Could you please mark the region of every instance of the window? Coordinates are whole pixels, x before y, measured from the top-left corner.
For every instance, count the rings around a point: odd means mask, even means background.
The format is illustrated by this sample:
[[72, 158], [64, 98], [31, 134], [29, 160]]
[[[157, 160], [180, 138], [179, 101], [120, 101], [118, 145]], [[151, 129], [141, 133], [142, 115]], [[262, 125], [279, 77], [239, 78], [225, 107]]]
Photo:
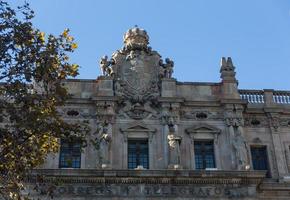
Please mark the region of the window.
[[61, 141], [60, 154], [60, 160], [59, 167], [62, 168], [80, 168], [81, 162], [81, 146], [80, 142], [75, 142], [77, 141], [72, 142], [68, 142], [68, 141], [63, 140]]
[[268, 165], [267, 152], [266, 146], [252, 146], [251, 149], [251, 153], [253, 168], [255, 170], [267, 170], [267, 177], [270, 177]]
[[195, 161], [195, 165], [196, 169], [202, 169], [211, 168], [215, 168], [214, 148], [213, 142], [214, 141], [194, 141], [194, 145]]
[[148, 169], [149, 167], [148, 145], [148, 141], [146, 140], [128, 140], [128, 167], [129, 169], [133, 169], [137, 168], [138, 165], [142, 165], [144, 169], [145, 168]]

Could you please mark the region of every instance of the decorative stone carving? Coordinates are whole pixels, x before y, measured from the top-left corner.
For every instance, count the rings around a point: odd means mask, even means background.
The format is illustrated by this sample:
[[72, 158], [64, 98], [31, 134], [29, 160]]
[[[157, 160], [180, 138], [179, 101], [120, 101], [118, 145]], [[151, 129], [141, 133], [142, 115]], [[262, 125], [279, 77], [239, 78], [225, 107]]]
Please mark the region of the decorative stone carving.
[[269, 127], [269, 123], [266, 116], [262, 114], [245, 114], [244, 117], [244, 125], [248, 127], [258, 127], [256, 128], [265, 127]]
[[260, 116], [249, 116], [245, 117], [244, 121], [244, 125], [250, 127], [258, 127], [256, 128], [263, 127], [269, 127], [269, 125], [266, 117]]
[[146, 31], [135, 26], [134, 28], [128, 30], [125, 34], [123, 40], [124, 38], [124, 45], [125, 43], [124, 49], [125, 51], [136, 50], [136, 49], [140, 50], [149, 51], [150, 49], [150, 47], [148, 47], [149, 41], [149, 37]]
[[159, 88], [158, 72], [160, 56], [156, 53], [151, 55], [143, 51], [133, 50], [129, 52], [118, 53], [113, 56], [116, 61], [115, 67], [117, 70], [115, 84], [115, 94], [119, 96], [124, 99], [128, 99], [135, 103], [139, 103], [154, 99], [160, 95]]
[[162, 124], [164, 125], [168, 125], [169, 127], [173, 125], [173, 124], [177, 126], [178, 122], [179, 124], [180, 116], [180, 105], [177, 103], [167, 103], [169, 104], [164, 104], [162, 105], [162, 109], [160, 113], [160, 119]]
[[168, 58], [166, 58], [165, 61], [167, 63], [163, 64], [162, 63], [162, 67], [165, 69], [163, 70], [164, 74], [163, 77], [168, 78], [172, 78], [174, 63], [173, 61]]
[[169, 158], [169, 163], [168, 168], [174, 168], [172, 169], [182, 168], [180, 164], [180, 146], [182, 138], [182, 137], [178, 135], [178, 130], [177, 121], [178, 117], [174, 111], [175, 109], [171, 107], [171, 103], [170, 105], [170, 108], [163, 108], [163, 112], [161, 113], [161, 117], [162, 123], [168, 128], [165, 130], [168, 130], [167, 137], [168, 142]]
[[180, 161], [180, 144], [182, 139], [181, 136], [176, 136], [174, 133], [170, 132], [168, 136], [167, 136], [169, 148], [169, 168], [181, 168]]
[[157, 116], [157, 111], [153, 109], [149, 102], [141, 103], [134, 103], [134, 104], [130, 101], [126, 100], [128, 101], [121, 102], [119, 105], [118, 116], [122, 116], [125, 118], [139, 119], [143, 119], [148, 118], [153, 116], [155, 119]]
[[140, 136], [144, 138], [144, 136], [149, 139], [149, 143], [151, 143], [154, 135], [156, 133], [156, 129], [154, 129], [147, 127], [147, 125], [139, 121], [135, 121], [127, 126], [127, 127], [119, 129], [124, 136], [124, 142], [127, 142], [128, 137], [132, 137], [132, 138], [142, 135]]
[[103, 56], [100, 60], [100, 68], [102, 72], [103, 76], [111, 76], [113, 75], [113, 71], [111, 67], [110, 66], [114, 63], [113, 60], [109, 61], [108, 60], [108, 56]]
[[112, 133], [112, 129], [111, 124], [110, 124], [106, 121], [98, 128], [100, 129], [99, 134], [99, 147], [100, 145], [99, 152], [99, 159], [102, 168], [110, 168], [111, 161], [110, 157], [111, 159], [110, 153], [111, 149]]
[[215, 127], [211, 126], [207, 124], [205, 124], [201, 123], [203, 124], [199, 124], [192, 127], [188, 128], [185, 130], [187, 134], [193, 135], [199, 133], [208, 133], [213, 134], [217, 135], [215, 134], [220, 134], [221, 132], [221, 130]]
[[236, 134], [233, 141], [233, 148], [235, 152], [235, 156], [237, 160], [237, 169], [240, 170], [249, 170], [250, 168], [248, 154], [247, 149], [248, 149], [246, 140], [245, 140], [243, 136], [242, 137], [241, 127], [238, 127], [236, 133]]
[[115, 114], [114, 103], [111, 101], [98, 101], [96, 105], [96, 117], [99, 122], [101, 121], [104, 122], [106, 120], [110, 122], [112, 122], [113, 119]]
[[282, 119], [284, 118], [280, 119], [280, 126], [289, 127], [290, 127], [290, 119], [288, 118], [286, 118]]
[[[181, 118], [184, 119], [192, 119], [201, 121], [202, 120], [206, 120], [211, 119], [209, 120], [216, 119], [223, 119], [223, 113], [216, 111], [211, 111], [205, 110], [196, 109], [192, 110], [189, 111], [187, 110], [182, 110], [181, 113]], [[205, 118], [201, 117], [199, 117], [199, 114], [205, 114], [206, 116]]]
[[[173, 61], [167, 58], [165, 64], [162, 63], [161, 56], [155, 51], [154, 51], [148, 46], [149, 42], [149, 37], [146, 32], [146, 31], [137, 27], [128, 30], [124, 37], [124, 49], [115, 52], [110, 62], [106, 56], [101, 59], [100, 64], [104, 76], [105, 75], [113, 76], [114, 84], [114, 92], [115, 96], [119, 97], [118, 103], [120, 110], [119, 114], [126, 118], [127, 117], [135, 119], [143, 119], [150, 116], [151, 113], [157, 114], [152, 110], [156, 109], [151, 105], [156, 103], [157, 98], [160, 96], [161, 80], [160, 72], [166, 73], [166, 77], [171, 77], [173, 72]], [[123, 104], [126, 107], [122, 110]]]
[[154, 99], [160, 95], [159, 89], [160, 85], [159, 81], [159, 72], [161, 67], [160, 62], [161, 57], [156, 51], [152, 51], [148, 46], [149, 42], [149, 38], [145, 30], [136, 27], [131, 29], [125, 34], [124, 39], [125, 47], [120, 51], [115, 52], [112, 57], [115, 62], [112, 68], [115, 73], [115, 94], [120, 97], [124, 99], [128, 99], [134, 103], [140, 103], [149, 100]]
[[242, 111], [243, 113], [243, 108], [241, 105], [229, 104], [227, 104], [225, 110], [226, 108], [225, 115], [225, 122], [228, 127], [228, 138], [231, 145], [233, 149], [233, 153], [231, 154], [232, 158], [232, 167], [237, 169], [240, 170], [248, 170], [250, 169], [248, 153], [248, 149], [249, 149], [246, 141], [244, 137], [243, 131], [244, 121]]
[[280, 119], [279, 115], [275, 113], [276, 114], [272, 113], [268, 113], [268, 118], [270, 127], [274, 130], [275, 133], [278, 133], [278, 130], [280, 126]]

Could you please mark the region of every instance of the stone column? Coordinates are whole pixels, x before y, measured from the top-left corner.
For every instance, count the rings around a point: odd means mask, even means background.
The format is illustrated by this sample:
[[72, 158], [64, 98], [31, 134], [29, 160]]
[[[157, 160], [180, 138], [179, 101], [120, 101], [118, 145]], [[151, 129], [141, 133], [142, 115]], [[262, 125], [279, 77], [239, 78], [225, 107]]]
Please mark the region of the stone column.
[[287, 174], [288, 174], [286, 159], [285, 154], [283, 147], [283, 144], [280, 137], [279, 132], [280, 132], [279, 117], [278, 113], [268, 113], [268, 117], [270, 126], [271, 135], [273, 144], [273, 148], [275, 157], [273, 160], [274, 160], [277, 167], [278, 178], [281, 179]]

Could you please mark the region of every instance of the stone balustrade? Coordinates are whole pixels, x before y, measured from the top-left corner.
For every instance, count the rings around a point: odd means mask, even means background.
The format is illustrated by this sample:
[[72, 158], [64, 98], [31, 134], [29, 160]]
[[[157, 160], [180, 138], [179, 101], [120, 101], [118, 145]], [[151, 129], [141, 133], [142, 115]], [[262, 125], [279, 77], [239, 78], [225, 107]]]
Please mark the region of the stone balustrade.
[[273, 94], [273, 101], [278, 104], [290, 104], [290, 91], [274, 91]]
[[240, 95], [241, 99], [248, 100], [249, 103], [265, 103], [264, 92], [263, 90], [239, 90]]
[[251, 104], [264, 104], [268, 105], [275, 104], [289, 104], [290, 106], [290, 91], [276, 91], [268, 89], [264, 89], [266, 90], [239, 90], [240, 95], [241, 99], [246, 100]]

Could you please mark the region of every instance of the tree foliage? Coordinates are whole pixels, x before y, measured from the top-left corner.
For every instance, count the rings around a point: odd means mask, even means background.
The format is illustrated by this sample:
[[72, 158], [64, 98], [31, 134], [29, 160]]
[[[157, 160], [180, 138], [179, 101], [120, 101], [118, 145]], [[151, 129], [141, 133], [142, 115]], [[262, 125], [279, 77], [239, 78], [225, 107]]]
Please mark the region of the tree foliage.
[[78, 73], [78, 65], [70, 63], [69, 56], [77, 47], [73, 37], [69, 33], [68, 29], [64, 30], [62, 34], [58, 36], [48, 35], [33, 27], [32, 21], [34, 14], [27, 4], [14, 9], [6, 2], [0, 0], [0, 112], [0, 193], [4, 198], [17, 199], [22, 199], [20, 194], [24, 187], [23, 182], [29, 170], [38, 166], [43, 163], [47, 154], [58, 151], [59, 143], [59, 138], [84, 138], [85, 131], [81, 124], [70, 124], [62, 120], [58, 112], [58, 108], [64, 105], [65, 101], [69, 96], [66, 90], [62, 86], [62, 81], [68, 77], [75, 77]]

